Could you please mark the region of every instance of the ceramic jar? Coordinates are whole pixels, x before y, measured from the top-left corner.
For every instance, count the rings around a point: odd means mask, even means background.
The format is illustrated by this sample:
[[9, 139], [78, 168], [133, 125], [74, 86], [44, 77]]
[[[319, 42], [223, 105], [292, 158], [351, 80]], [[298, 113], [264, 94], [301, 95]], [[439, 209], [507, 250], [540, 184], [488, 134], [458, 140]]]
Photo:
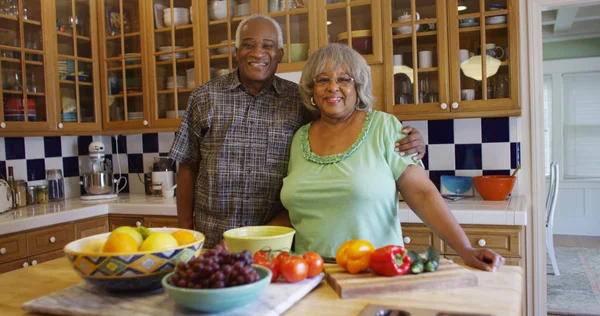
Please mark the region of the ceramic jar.
[[[209, 3], [208, 12], [211, 20], [220, 20], [228, 18], [227, 9], [227, 4], [226, 0], [211, 0]], [[232, 0], [229, 0], [229, 17], [233, 17], [234, 9], [236, 6], [236, 1]]]

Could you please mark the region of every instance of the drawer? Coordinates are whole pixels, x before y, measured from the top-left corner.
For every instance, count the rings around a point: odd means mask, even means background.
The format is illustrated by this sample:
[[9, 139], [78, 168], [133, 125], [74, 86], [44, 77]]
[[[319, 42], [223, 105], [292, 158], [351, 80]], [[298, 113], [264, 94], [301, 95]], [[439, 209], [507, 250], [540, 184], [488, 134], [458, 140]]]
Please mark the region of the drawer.
[[28, 259], [29, 265], [34, 265], [42, 263], [48, 261], [64, 257], [65, 255], [63, 249], [58, 249], [60, 250], [55, 250], [50, 252], [39, 254], [34, 256], [30, 256]]
[[179, 227], [178, 225], [178, 221], [177, 217], [171, 216], [165, 216], [163, 217], [144, 217], [144, 223], [146, 227], [150, 228], [154, 227], [155, 228], [160, 228], [164, 227], [175, 228]]
[[[505, 257], [505, 265], [512, 266], [520, 266], [523, 261], [521, 258], [507, 257]], [[463, 264], [464, 266], [464, 262], [460, 256], [456, 255], [445, 255], [444, 257], [458, 264]]]
[[74, 231], [73, 224], [69, 223], [70, 224], [65, 224], [37, 230], [27, 233], [28, 255], [31, 256], [64, 248], [65, 245], [74, 240]]
[[413, 226], [409, 224], [402, 224], [402, 231], [405, 247], [410, 250], [420, 253], [424, 253], [426, 249], [433, 246], [434, 247], [441, 251], [442, 247], [441, 241], [430, 229], [423, 225]]
[[105, 233], [109, 232], [108, 217], [103, 215], [102, 217], [98, 218], [89, 219], [74, 223], [74, 227], [75, 239], [79, 239], [98, 234]]
[[19, 234], [16, 234], [0, 237], [0, 263], [11, 261], [18, 259], [25, 258], [27, 255], [27, 241], [26, 236], [23, 232]]
[[21, 259], [12, 261], [0, 264], [0, 273], [3, 273], [19, 269], [24, 267], [24, 264], [27, 263], [26, 257]]
[[112, 231], [117, 228], [121, 226], [127, 226], [136, 227], [144, 224], [143, 218], [138, 216], [110, 216], [109, 219], [110, 231]]
[[[506, 257], [523, 257], [523, 251], [521, 248], [521, 227], [463, 227], [464, 230], [471, 244], [475, 248], [489, 248]], [[444, 254], [457, 254], [457, 252], [448, 245], [444, 243]]]

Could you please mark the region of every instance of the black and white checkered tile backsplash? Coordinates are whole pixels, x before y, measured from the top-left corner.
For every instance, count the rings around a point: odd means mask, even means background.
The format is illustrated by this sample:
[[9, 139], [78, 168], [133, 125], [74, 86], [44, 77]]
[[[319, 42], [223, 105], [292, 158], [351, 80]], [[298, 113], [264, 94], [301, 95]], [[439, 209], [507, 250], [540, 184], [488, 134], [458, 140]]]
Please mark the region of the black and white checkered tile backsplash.
[[[14, 137], [0, 137], [0, 173], [5, 179], [8, 165], [14, 167], [15, 179], [24, 179], [32, 184], [45, 179], [45, 169], [62, 169], [65, 180], [65, 190], [68, 197], [76, 197], [82, 193], [79, 183], [82, 166], [86, 166], [88, 153], [88, 145], [95, 140], [101, 141], [105, 144], [107, 157], [113, 161], [115, 177], [118, 177], [118, 165], [129, 182], [122, 192], [144, 193], [143, 173], [150, 170], [155, 157], [166, 156], [174, 139], [174, 133], [151, 133], [119, 136], [117, 142], [113, 136]], [[520, 162], [520, 147], [518, 125], [518, 118], [505, 118], [483, 118], [430, 121], [413, 121], [405, 123], [416, 128], [422, 133], [427, 145], [427, 154], [424, 158], [424, 163], [433, 182], [439, 187], [440, 175], [453, 175], [470, 176], [496, 174], [510, 174]]]

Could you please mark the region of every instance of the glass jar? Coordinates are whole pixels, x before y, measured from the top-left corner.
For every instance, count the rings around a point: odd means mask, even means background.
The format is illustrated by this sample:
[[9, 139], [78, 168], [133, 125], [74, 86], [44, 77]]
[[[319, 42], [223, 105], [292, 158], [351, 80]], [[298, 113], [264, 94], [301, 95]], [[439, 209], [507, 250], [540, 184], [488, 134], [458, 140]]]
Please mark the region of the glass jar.
[[152, 192], [154, 196], [162, 196], [162, 182], [153, 182], [152, 185]]
[[15, 195], [15, 203], [17, 208], [23, 207], [27, 206], [26, 185], [24, 180], [15, 180], [14, 183], [15, 189], [14, 187]]
[[36, 190], [35, 186], [28, 186], [27, 189], [27, 205], [35, 205], [37, 204], [36, 195]]
[[46, 178], [48, 189], [48, 199], [50, 202], [63, 201], [64, 199], [64, 179], [62, 174], [62, 170], [56, 169], [46, 170]]
[[43, 184], [42, 185], [38, 185], [36, 188], [36, 202], [39, 204], [44, 204], [48, 203], [48, 189], [47, 185]]

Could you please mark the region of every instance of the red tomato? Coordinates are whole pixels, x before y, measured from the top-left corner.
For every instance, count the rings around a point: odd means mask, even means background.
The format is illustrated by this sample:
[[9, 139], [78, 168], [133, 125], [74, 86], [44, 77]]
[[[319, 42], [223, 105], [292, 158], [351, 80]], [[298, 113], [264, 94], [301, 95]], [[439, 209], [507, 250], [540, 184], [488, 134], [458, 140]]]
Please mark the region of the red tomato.
[[283, 259], [288, 258], [292, 257], [290, 256], [292, 255], [288, 252], [280, 252], [277, 256], [277, 258], [279, 261], [283, 261]]
[[323, 271], [324, 267], [324, 261], [323, 259], [318, 253], [314, 252], [308, 252], [303, 255], [303, 259], [307, 262], [308, 266], [308, 273], [307, 277], [312, 278], [318, 275]]
[[282, 260], [280, 263], [280, 272], [287, 282], [291, 283], [295, 283], [303, 280], [307, 277], [308, 273], [308, 265], [305, 260], [301, 257], [297, 256], [290, 257], [292, 258]]
[[269, 259], [271, 253], [267, 251], [257, 251], [253, 256], [253, 263], [266, 267], [271, 270], [272, 274], [271, 282], [275, 282], [279, 276], [279, 261], [276, 256]]
[[255, 252], [253, 256], [253, 261], [255, 262], [260, 258], [264, 259], [269, 260], [270, 252], [268, 251], [262, 251], [258, 250], [260, 251]]

